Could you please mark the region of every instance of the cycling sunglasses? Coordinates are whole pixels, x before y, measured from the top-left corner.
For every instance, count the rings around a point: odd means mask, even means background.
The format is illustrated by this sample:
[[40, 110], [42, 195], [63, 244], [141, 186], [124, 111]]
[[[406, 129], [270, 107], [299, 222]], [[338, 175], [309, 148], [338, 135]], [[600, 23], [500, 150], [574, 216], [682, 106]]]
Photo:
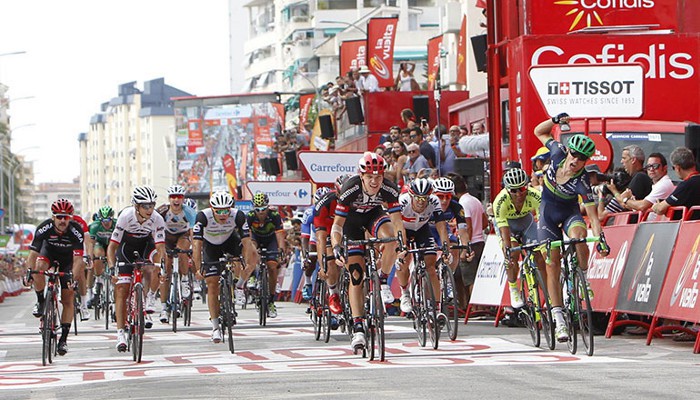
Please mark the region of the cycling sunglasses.
[[230, 209], [215, 209], [214, 212], [217, 215], [226, 215], [230, 214]]
[[419, 202], [427, 202], [429, 198], [429, 196], [423, 196], [415, 195], [413, 196], [414, 200], [415, 200]]
[[67, 220], [71, 219], [72, 215], [58, 214], [53, 216], [59, 220]]
[[254, 211], [258, 213], [265, 211], [269, 208], [265, 207], [257, 207], [259, 208], [255, 208]]
[[522, 193], [526, 191], [527, 191], [527, 187], [520, 187], [522, 188], [508, 189], [509, 193], [513, 194], [517, 194]]
[[583, 154], [573, 150], [569, 150], [569, 154], [580, 161], [587, 161], [588, 159], [588, 157], [587, 156]]
[[169, 195], [169, 198], [176, 199], [182, 199], [186, 196], [182, 195]]

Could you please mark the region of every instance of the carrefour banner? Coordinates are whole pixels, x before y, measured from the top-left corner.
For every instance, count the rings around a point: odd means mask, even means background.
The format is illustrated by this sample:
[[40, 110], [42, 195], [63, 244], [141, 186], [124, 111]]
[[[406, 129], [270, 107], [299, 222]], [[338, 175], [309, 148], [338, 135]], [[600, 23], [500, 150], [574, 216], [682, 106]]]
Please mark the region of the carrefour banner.
[[368, 24], [367, 53], [368, 66], [371, 72], [377, 79], [380, 87], [390, 87], [394, 86], [393, 67], [394, 47], [398, 18], [371, 18]]
[[311, 182], [305, 181], [249, 181], [246, 185], [251, 194], [262, 192], [268, 194], [270, 205], [281, 206], [307, 206], [312, 204], [312, 186]]
[[339, 58], [340, 62], [340, 69], [341, 75], [344, 75], [352, 69], [359, 70], [362, 66], [366, 65], [367, 47], [367, 39], [359, 40], [343, 41], [340, 46], [340, 54]]
[[428, 91], [436, 89], [436, 83], [438, 76], [440, 64], [440, 49], [443, 39], [442, 35], [429, 39], [428, 44], [428, 49], [427, 53], [428, 61]]
[[466, 85], [467, 81], [466, 64], [467, 51], [466, 40], [466, 34], [467, 20], [465, 15], [462, 20], [461, 26], [458, 38], [457, 51], [457, 67], [456, 65], [457, 73], [457, 84]]
[[311, 180], [315, 183], [334, 183], [340, 175], [357, 173], [358, 162], [363, 153], [355, 152], [309, 152], [303, 151], [299, 153], [299, 159], [303, 168], [306, 170]]

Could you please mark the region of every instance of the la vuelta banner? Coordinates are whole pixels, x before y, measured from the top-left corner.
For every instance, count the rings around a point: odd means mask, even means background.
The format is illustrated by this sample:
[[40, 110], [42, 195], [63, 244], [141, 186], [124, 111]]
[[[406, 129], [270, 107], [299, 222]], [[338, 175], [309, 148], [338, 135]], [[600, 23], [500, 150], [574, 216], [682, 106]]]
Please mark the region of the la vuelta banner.
[[340, 46], [340, 54], [339, 58], [340, 62], [340, 69], [341, 75], [344, 75], [352, 69], [358, 69], [362, 66], [366, 65], [367, 47], [367, 40], [353, 40], [351, 41], [343, 41]]
[[435, 89], [437, 78], [437, 74], [439, 73], [440, 59], [440, 48], [442, 43], [443, 35], [429, 39], [428, 44], [427, 56], [428, 64], [428, 85], [427, 89], [430, 91]]
[[393, 70], [393, 65], [394, 47], [398, 18], [371, 18], [368, 24], [367, 53], [368, 67], [373, 75], [377, 78], [380, 87], [390, 87], [394, 85]]
[[299, 117], [299, 127], [304, 127], [306, 124], [308, 118], [308, 114], [312, 104], [315, 94], [311, 92], [311, 94], [300, 95], [299, 106], [300, 110]]
[[235, 160], [230, 154], [225, 154], [223, 158], [222, 158], [226, 180], [230, 194], [235, 198], [237, 198], [237, 184]]
[[457, 84], [466, 85], [467, 81], [466, 64], [467, 49], [466, 44], [466, 34], [467, 20], [465, 15], [462, 20], [461, 26], [458, 38], [457, 51], [457, 66], [456, 64], [457, 72]]

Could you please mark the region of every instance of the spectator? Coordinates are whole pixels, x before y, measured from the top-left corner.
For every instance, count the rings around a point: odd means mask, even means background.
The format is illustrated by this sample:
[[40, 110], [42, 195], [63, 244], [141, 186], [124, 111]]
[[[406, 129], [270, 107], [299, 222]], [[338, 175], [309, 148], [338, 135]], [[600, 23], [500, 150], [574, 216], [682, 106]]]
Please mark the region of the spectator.
[[374, 151], [377, 155], [382, 156], [384, 155], [385, 147], [382, 145], [378, 145], [380, 146], [375, 147]]
[[389, 163], [389, 176], [399, 187], [403, 186], [403, 180], [404, 182], [402, 171], [405, 164], [408, 158], [407, 147], [402, 141], [399, 140], [392, 142], [392, 148], [390, 156], [386, 158]]
[[459, 125], [452, 125], [448, 131], [449, 135], [449, 144], [452, 150], [456, 157], [465, 157], [468, 155], [461, 152], [458, 145], [459, 139], [462, 134], [462, 131]]
[[436, 156], [434, 148], [427, 142], [423, 140], [423, 132], [420, 127], [416, 127], [412, 128], [409, 136], [412, 142], [418, 145], [420, 150], [421, 155], [426, 159], [428, 163], [430, 168], [435, 168], [436, 164]]
[[411, 109], [407, 108], [402, 110], [400, 114], [402, 122], [406, 127], [406, 128], [410, 129], [416, 126], [417, 126], [416, 119], [415, 115]]
[[460, 137], [469, 135], [469, 128], [465, 125], [460, 125], [459, 127], [460, 133]]
[[[541, 190], [542, 178], [543, 171], [544, 171], [549, 163], [550, 152], [548, 148], [543, 146], [539, 149], [531, 159], [533, 167], [533, 172], [531, 175], [530, 185], [534, 188]], [[594, 166], [596, 165], [590, 164]]]
[[685, 147], [677, 147], [670, 155], [670, 159], [673, 168], [682, 180], [667, 199], [657, 203], [652, 206], [652, 211], [660, 215], [664, 215], [670, 206], [684, 206], [688, 208], [696, 205], [700, 205], [700, 174], [697, 169], [696, 161], [691, 150]]
[[479, 135], [484, 133], [485, 131], [483, 122], [475, 122], [471, 124], [471, 135]]
[[419, 170], [417, 174], [416, 175], [416, 179], [419, 179], [423, 178], [428, 179], [432, 184], [432, 181], [437, 180], [440, 176], [440, 175], [437, 170], [438, 169], [430, 168], [424, 168], [420, 170]]
[[622, 167], [616, 169], [610, 182], [605, 184], [605, 189], [601, 192], [598, 207], [599, 220], [603, 220], [604, 217], [612, 213], [622, 212], [625, 210], [621, 203], [616, 198], [615, 193], [619, 193], [625, 191], [629, 185], [631, 178], [624, 168]]
[[372, 74], [367, 66], [363, 65], [360, 69], [359, 72], [361, 76], [360, 79], [360, 84], [359, 86], [362, 93], [368, 92], [370, 93], [379, 91], [379, 84], [377, 78]]
[[446, 176], [450, 172], [454, 172], [456, 155], [453, 149], [452, 144], [452, 136], [451, 134], [448, 136], [445, 131], [445, 125], [439, 125], [440, 133], [441, 131], [440, 137], [442, 138], [442, 142], [436, 152], [440, 156], [440, 160], [439, 169], [440, 175]]
[[667, 198], [675, 189], [674, 185], [667, 173], [667, 159], [660, 153], [653, 153], [649, 155], [646, 166], [644, 167], [652, 181], [652, 187], [651, 191], [645, 198], [638, 200], [634, 197], [629, 187], [621, 194], [623, 207], [628, 210], [643, 211], [650, 209], [652, 205]]
[[[652, 180], [644, 170], [644, 165], [645, 157], [644, 152], [638, 145], [630, 145], [623, 148], [621, 162], [626, 172], [630, 175], [631, 179], [628, 186], [633, 196], [637, 199], [643, 199], [651, 192], [652, 186]], [[609, 184], [608, 188], [613, 194], [620, 205], [623, 199], [620, 192], [615, 191], [615, 186]]]
[[484, 133], [480, 134], [475, 134], [463, 136], [459, 139], [459, 147], [461, 152], [470, 156], [488, 158], [489, 156], [489, 151], [490, 141], [488, 133]]
[[420, 89], [414, 77], [415, 63], [409, 62], [401, 62], [399, 71], [395, 80], [395, 87], [396, 91], [400, 91], [404, 92], [421, 90]]
[[408, 154], [407, 160], [403, 168], [402, 174], [405, 181], [410, 174], [415, 174], [423, 168], [430, 168], [429, 164], [425, 157], [420, 153], [420, 146], [414, 143], [407, 146]]
[[401, 130], [400, 136], [400, 140], [403, 142], [407, 145], [411, 143], [410, 137], [411, 129], [409, 128], [405, 128]]

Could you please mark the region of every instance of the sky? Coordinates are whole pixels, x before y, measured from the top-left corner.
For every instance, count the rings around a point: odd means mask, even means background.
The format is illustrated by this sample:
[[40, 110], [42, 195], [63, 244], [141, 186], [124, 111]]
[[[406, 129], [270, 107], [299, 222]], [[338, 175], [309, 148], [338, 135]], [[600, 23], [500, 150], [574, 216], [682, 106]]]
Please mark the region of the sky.
[[78, 134], [89, 130], [90, 117], [100, 112], [100, 105], [117, 96], [119, 84], [136, 81], [136, 87], [143, 90], [143, 82], [162, 77], [168, 85], [198, 96], [230, 94], [228, 0], [2, 0], [0, 4], [0, 54], [22, 51], [26, 54], [0, 56], [0, 82], [8, 87], [12, 134], [12, 150], [35, 162], [35, 182], [69, 182], [80, 175]]

